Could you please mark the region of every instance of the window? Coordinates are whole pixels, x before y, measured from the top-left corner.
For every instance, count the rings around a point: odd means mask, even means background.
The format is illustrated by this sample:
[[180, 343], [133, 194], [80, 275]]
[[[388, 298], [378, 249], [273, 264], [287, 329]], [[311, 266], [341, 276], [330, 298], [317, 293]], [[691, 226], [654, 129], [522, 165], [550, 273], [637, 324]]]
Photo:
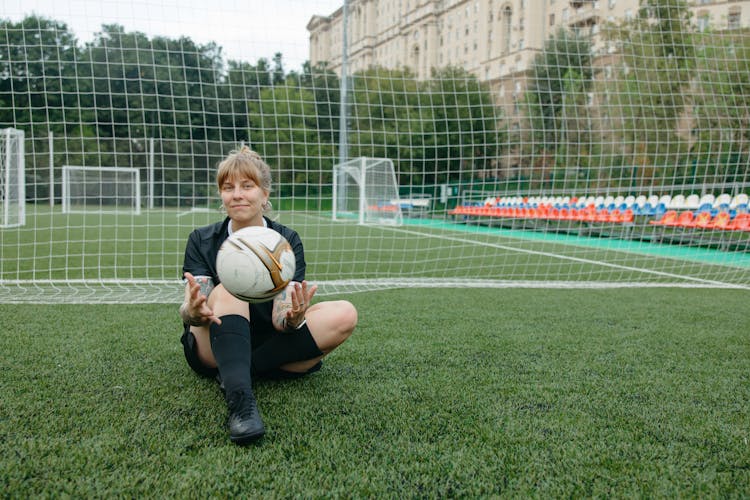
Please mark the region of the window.
[[738, 11], [730, 11], [728, 15], [728, 29], [739, 29], [741, 26], [741, 13]]
[[512, 19], [512, 11], [510, 7], [506, 7], [503, 11], [503, 32], [502, 49], [502, 53], [507, 53], [510, 51], [510, 47]]
[[710, 23], [710, 19], [708, 14], [701, 14], [698, 18], [698, 29], [701, 33], [702, 32], [706, 31], [709, 27]]
[[549, 26], [554, 26], [555, 22], [555, 14], [553, 13], [549, 15]]

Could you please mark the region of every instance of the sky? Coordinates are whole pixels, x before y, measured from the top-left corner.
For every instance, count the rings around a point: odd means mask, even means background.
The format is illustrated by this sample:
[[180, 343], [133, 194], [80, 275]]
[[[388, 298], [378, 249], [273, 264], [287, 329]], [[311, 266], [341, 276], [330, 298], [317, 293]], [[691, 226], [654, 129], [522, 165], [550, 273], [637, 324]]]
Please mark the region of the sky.
[[299, 70], [303, 62], [309, 58], [309, 40], [306, 26], [313, 15], [329, 15], [343, 5], [343, 0], [1, 0], [0, 18], [17, 21], [32, 13], [66, 23], [81, 43], [91, 41], [103, 24], [119, 23], [128, 31], [139, 31], [151, 36], [166, 36], [172, 38], [187, 36], [200, 45], [214, 41], [223, 48], [224, 58], [254, 63], [261, 57], [271, 59], [276, 52], [282, 52], [285, 70]]

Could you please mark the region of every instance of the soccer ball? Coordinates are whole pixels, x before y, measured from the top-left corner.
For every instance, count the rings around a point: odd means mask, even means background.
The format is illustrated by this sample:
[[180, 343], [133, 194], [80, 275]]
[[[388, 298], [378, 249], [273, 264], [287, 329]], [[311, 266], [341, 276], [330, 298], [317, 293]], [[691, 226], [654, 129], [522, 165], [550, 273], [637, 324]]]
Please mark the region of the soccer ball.
[[219, 249], [216, 263], [218, 276], [225, 289], [240, 300], [253, 303], [265, 302], [272, 299], [285, 288], [294, 275], [296, 266], [295, 255], [288, 241], [279, 233], [269, 228], [258, 226], [251, 226], [232, 233]]

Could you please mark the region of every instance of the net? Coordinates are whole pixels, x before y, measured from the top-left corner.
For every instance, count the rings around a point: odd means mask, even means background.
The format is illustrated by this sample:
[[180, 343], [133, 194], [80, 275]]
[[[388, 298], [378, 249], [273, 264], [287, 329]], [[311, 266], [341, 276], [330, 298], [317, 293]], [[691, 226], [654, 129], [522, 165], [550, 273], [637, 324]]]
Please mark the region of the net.
[[[748, 195], [750, 191], [749, 61], [748, 0], [697, 4], [675, 0], [544, 2], [367, 2], [283, 1], [249, 5], [118, 1], [105, 10], [96, 2], [38, 4], [30, 0], [9, 5], [0, 26], [0, 125], [23, 132], [9, 161], [7, 140], [3, 140], [3, 193], [10, 192], [7, 174], [24, 165], [17, 210], [3, 198], [3, 214], [12, 214], [0, 230], [0, 302], [179, 302], [183, 296], [180, 275], [185, 244], [191, 229], [223, 218], [214, 179], [217, 164], [232, 150], [248, 144], [273, 167], [272, 217], [298, 231], [304, 240], [309, 279], [319, 284], [319, 295], [397, 287], [750, 287]], [[393, 168], [377, 193], [361, 195], [354, 168], [340, 179], [335, 167], [361, 158], [378, 159]], [[356, 218], [334, 217], [345, 199], [357, 204]], [[398, 224], [360, 224], [359, 213], [394, 219]], [[127, 179], [109, 179], [110, 172], [127, 173]], [[82, 166], [71, 180], [68, 165]]]

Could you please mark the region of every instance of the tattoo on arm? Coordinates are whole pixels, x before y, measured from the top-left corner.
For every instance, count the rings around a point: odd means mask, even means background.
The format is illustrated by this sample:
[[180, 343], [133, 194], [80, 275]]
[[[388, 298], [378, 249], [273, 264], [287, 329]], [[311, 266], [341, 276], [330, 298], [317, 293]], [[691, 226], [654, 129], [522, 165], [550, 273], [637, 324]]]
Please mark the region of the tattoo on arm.
[[209, 276], [196, 276], [195, 280], [199, 285], [201, 294], [207, 298], [215, 287], [213, 279]]
[[279, 331], [284, 331], [287, 329], [286, 318], [287, 311], [291, 309], [292, 305], [288, 296], [286, 289], [285, 289], [276, 296], [274, 300], [273, 311], [273, 316], [272, 320], [275, 328]]
[[[186, 295], [185, 300], [179, 309], [179, 313], [184, 323], [195, 326], [199, 326], [204, 323], [202, 320], [193, 318], [190, 313], [190, 306], [189, 302], [190, 300], [186, 284]], [[215, 287], [213, 280], [210, 276], [196, 276], [195, 279], [200, 288], [200, 293], [206, 297], [210, 294]]]

